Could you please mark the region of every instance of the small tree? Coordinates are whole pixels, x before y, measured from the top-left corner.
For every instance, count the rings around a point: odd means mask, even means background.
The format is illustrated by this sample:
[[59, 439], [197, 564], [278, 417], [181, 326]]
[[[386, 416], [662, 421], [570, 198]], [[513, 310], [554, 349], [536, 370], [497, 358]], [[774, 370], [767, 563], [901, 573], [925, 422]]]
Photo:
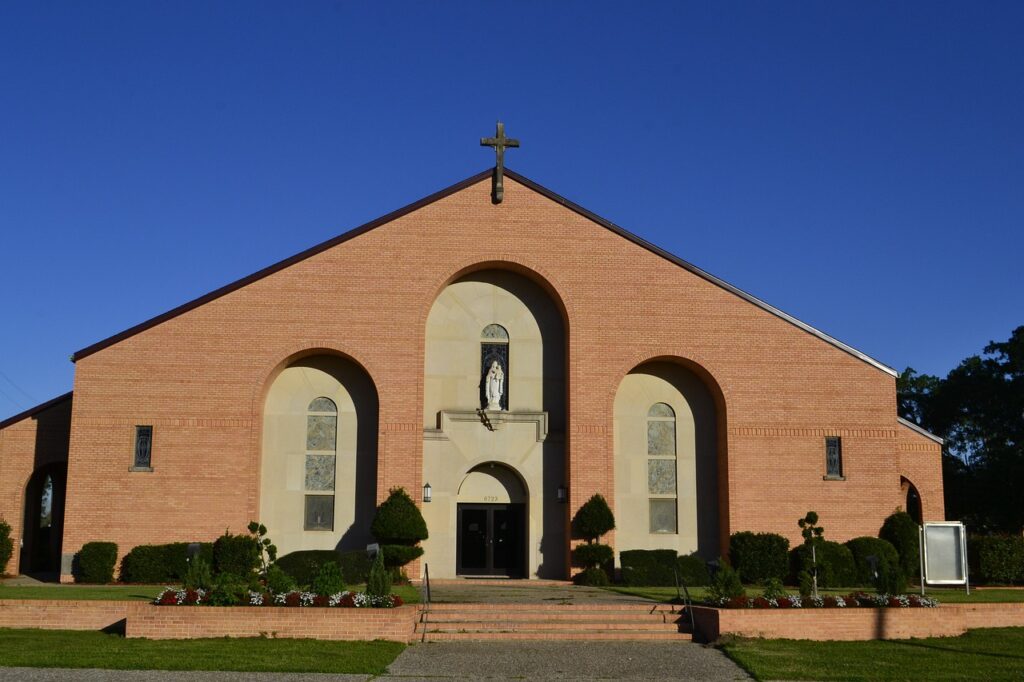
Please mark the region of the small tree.
[[897, 511], [886, 518], [879, 533], [879, 537], [892, 543], [898, 552], [900, 566], [905, 576], [909, 579], [914, 579], [918, 577], [920, 572], [919, 539], [920, 528], [910, 515], [903, 511]]
[[[805, 517], [798, 520], [798, 525], [801, 529], [801, 533], [804, 540], [804, 545], [810, 547], [811, 557], [810, 575], [812, 579], [813, 597], [818, 598], [816, 541], [823, 539], [824, 528], [816, 525], [819, 519], [817, 513], [813, 511], [808, 511]], [[803, 579], [800, 584], [803, 585]]]
[[378, 508], [371, 526], [371, 531], [380, 544], [387, 567], [398, 568], [423, 555], [423, 549], [417, 543], [428, 538], [427, 526], [419, 509], [403, 488], [392, 488], [388, 497]]
[[600, 567], [612, 560], [613, 552], [611, 547], [597, 542], [601, 536], [615, 528], [614, 516], [604, 497], [596, 493], [578, 510], [573, 520], [573, 530], [577, 538], [588, 540], [586, 544], [578, 546], [573, 553], [576, 563], [585, 569], [575, 577], [577, 583], [589, 585], [601, 585], [609, 583], [607, 573]]
[[261, 567], [261, 573], [266, 577], [268, 570], [275, 563], [277, 556], [277, 549], [270, 539], [267, 535], [267, 528], [262, 524], [256, 521], [251, 521], [247, 527], [250, 534], [257, 545]]
[[391, 589], [391, 581], [390, 574], [385, 565], [385, 558], [383, 548], [377, 554], [371, 566], [368, 578], [366, 591], [369, 596], [380, 597], [389, 596]]

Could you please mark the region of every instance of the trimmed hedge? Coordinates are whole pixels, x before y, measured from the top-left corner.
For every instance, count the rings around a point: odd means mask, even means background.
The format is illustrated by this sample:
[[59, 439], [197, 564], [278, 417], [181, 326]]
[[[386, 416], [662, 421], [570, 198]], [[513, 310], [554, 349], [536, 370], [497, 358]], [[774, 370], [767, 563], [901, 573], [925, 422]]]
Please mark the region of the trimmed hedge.
[[0, 520], [0, 575], [5, 574], [7, 565], [13, 553], [13, 542], [10, 536], [11, 531], [11, 527], [6, 521]]
[[[900, 557], [895, 547], [888, 540], [866, 536], [851, 539], [845, 544], [850, 550], [854, 559], [856, 578], [859, 585], [870, 585], [874, 586], [884, 593], [893, 594], [900, 594], [906, 590], [906, 577], [900, 565]], [[877, 565], [878, 577], [876, 578], [868, 560], [869, 556], [877, 557]]]
[[789, 569], [789, 540], [781, 535], [770, 533], [755, 533], [744, 531], [733, 534], [730, 539], [730, 564], [736, 569], [743, 583], [759, 584], [771, 579], [785, 580]]
[[117, 544], [110, 542], [90, 542], [85, 544], [75, 556], [73, 563], [73, 572], [76, 582], [85, 583], [109, 583], [113, 581], [113, 574], [116, 563], [118, 550]]
[[572, 519], [571, 526], [574, 537], [592, 542], [615, 528], [615, 521], [614, 516], [604, 497], [600, 494], [594, 494], [588, 501], [581, 506]]
[[371, 563], [365, 551], [359, 550], [340, 553], [333, 550], [303, 550], [288, 554], [278, 559], [275, 565], [293, 578], [298, 585], [303, 586], [311, 585], [321, 566], [324, 562], [332, 562], [338, 564], [345, 582], [350, 585], [366, 582]]
[[371, 526], [371, 531], [382, 547], [383, 555], [382, 559], [388, 568], [397, 569], [422, 555], [424, 550], [416, 544], [428, 538], [428, 531], [424, 518], [415, 503], [403, 488], [395, 488], [390, 491], [388, 498], [379, 505]]
[[[119, 581], [129, 583], [163, 583], [183, 580], [188, 569], [188, 543], [181, 542], [156, 545], [138, 545], [131, 550], [122, 558]], [[200, 543], [198, 556], [212, 566], [213, 562], [213, 543]]]
[[261, 549], [256, 539], [249, 535], [235, 535], [227, 532], [216, 540], [213, 546], [213, 561], [215, 574], [228, 574], [247, 579], [254, 574], [261, 563]]
[[707, 567], [707, 563], [703, 558], [694, 554], [689, 555], [680, 555], [677, 559], [677, 564], [680, 580], [685, 587], [705, 586], [709, 585], [711, 578]]
[[602, 566], [613, 560], [614, 552], [610, 546], [598, 543], [589, 543], [579, 545], [573, 549], [572, 554], [573, 561], [576, 566], [585, 568], [593, 566]]
[[384, 563], [387, 568], [399, 568], [418, 558], [424, 554], [424, 549], [418, 545], [388, 544], [383, 544], [381, 547]]
[[[858, 586], [853, 555], [849, 548], [836, 542], [817, 539], [813, 541], [816, 549], [818, 569], [818, 588], [851, 587]], [[810, 571], [812, 564], [812, 553], [809, 545], [802, 544], [790, 551], [790, 576], [791, 584], [797, 584], [800, 571]]]
[[632, 586], [675, 586], [676, 550], [664, 549], [662, 550], [628, 550], [620, 552], [621, 577], [624, 584]]
[[1002, 584], [1011, 584], [1017, 582], [1024, 582], [1024, 537], [1018, 536], [994, 535], [996, 536], [969, 536], [967, 542], [969, 566], [971, 582]]
[[879, 537], [891, 543], [897, 551], [902, 572], [909, 579], [916, 579], [920, 572], [919, 537], [920, 528], [910, 515], [902, 511], [898, 511], [886, 518], [879, 533]]

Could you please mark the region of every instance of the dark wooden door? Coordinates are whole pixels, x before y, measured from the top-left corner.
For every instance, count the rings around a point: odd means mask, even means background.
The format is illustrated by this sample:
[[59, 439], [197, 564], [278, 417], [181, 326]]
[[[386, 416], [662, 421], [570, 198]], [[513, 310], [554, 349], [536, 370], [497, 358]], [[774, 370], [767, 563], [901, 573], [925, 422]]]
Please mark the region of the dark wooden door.
[[490, 505], [486, 504], [457, 504], [457, 575], [524, 577], [525, 572], [525, 504]]

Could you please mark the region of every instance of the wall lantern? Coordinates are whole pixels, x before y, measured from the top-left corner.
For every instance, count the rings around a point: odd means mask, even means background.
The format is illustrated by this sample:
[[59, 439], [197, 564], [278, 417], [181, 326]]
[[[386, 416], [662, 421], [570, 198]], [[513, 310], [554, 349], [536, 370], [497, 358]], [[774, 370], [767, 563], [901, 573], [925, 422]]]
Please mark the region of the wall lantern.
[[556, 498], [559, 503], [566, 503], [568, 500], [568, 490], [567, 486], [563, 484], [558, 487], [556, 493]]
[[428, 481], [423, 487], [423, 503], [430, 503], [432, 500], [432, 488]]

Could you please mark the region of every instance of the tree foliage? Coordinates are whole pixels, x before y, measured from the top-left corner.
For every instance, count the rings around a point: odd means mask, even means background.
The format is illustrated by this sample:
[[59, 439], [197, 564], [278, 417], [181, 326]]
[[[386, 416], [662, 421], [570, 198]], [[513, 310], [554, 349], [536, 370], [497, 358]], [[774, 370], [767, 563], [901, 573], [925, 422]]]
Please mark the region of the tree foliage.
[[898, 408], [901, 416], [944, 438], [943, 463], [946, 516], [964, 521], [972, 531], [986, 533], [998, 532], [1019, 533], [1024, 524], [1024, 506], [1017, 502], [1019, 492], [1024, 486], [1024, 325], [1014, 329], [1006, 342], [990, 342], [980, 354], [966, 358], [944, 378], [919, 374], [909, 366], [897, 380]]

